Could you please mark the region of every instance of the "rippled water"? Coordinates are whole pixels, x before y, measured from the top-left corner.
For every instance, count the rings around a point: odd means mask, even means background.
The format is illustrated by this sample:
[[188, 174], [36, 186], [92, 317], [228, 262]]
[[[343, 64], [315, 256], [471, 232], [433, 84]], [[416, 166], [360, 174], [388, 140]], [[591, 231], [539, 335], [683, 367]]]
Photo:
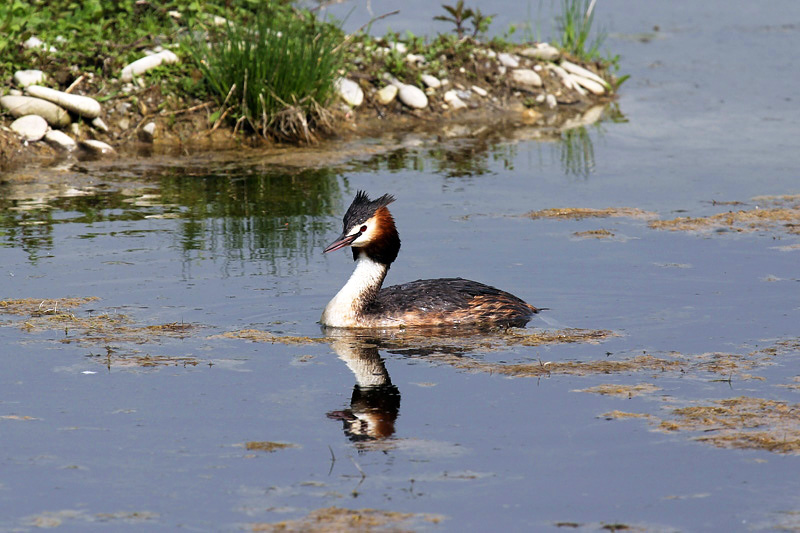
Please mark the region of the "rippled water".
[[[592, 530], [615, 524], [651, 530], [729, 530], [799, 528], [798, 455], [763, 449], [720, 448], [704, 438], [725, 434], [722, 426], [668, 429], [682, 420], [675, 410], [743, 396], [787, 404], [789, 415], [777, 422], [742, 414], [733, 425], [760, 424], [797, 438], [799, 301], [798, 235], [782, 224], [755, 231], [674, 232], [652, 229], [647, 218], [530, 219], [529, 211], [565, 207], [633, 207], [663, 219], [769, 206], [756, 196], [799, 194], [796, 136], [796, 57], [773, 54], [798, 40], [797, 7], [787, 1], [761, 10], [744, 2], [643, 6], [633, 2], [607, 2], [597, 14], [611, 33], [609, 46], [623, 54], [622, 70], [631, 74], [612, 120], [541, 143], [518, 131], [493, 132], [478, 140], [444, 142], [418, 135], [395, 139], [387, 152], [365, 144], [364, 155], [334, 165], [300, 169], [274, 164], [268, 154], [253, 153], [88, 163], [0, 177], [0, 298], [43, 301], [26, 314], [1, 314], [3, 344], [0, 380], [0, 529], [13, 531], [58, 525], [72, 529], [237, 530], [300, 517], [329, 506], [415, 514], [401, 525], [413, 530]], [[524, 333], [576, 328], [614, 332], [602, 342], [526, 345], [506, 336], [420, 339], [406, 336], [326, 337], [316, 322], [323, 307], [350, 274], [352, 260], [346, 253], [320, 254], [340, 230], [341, 216], [357, 189], [399, 197], [392, 207], [404, 244], [387, 282], [456, 275], [497, 285], [547, 310]], [[59, 312], [52, 302], [64, 298], [100, 298]], [[253, 342], [242, 337], [266, 332], [294, 339]], [[642, 355], [664, 362], [614, 370]], [[585, 391], [601, 385], [621, 387], [621, 397]], [[611, 238], [583, 238], [575, 233], [606, 229]], [[779, 83], [772, 78], [777, 62], [790, 64]], [[614, 411], [651, 417], [619, 419]]]

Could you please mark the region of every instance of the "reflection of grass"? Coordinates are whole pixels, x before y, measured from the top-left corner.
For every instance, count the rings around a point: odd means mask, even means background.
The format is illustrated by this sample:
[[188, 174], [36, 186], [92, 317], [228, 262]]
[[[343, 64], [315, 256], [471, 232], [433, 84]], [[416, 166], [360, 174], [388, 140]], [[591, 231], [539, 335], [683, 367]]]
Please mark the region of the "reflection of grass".
[[[40, 203], [29, 205], [18, 199], [35, 195], [52, 179], [48, 174], [38, 182], [28, 185], [15, 181], [0, 185], [0, 244], [25, 249], [31, 262], [53, 247], [53, 232], [56, 224], [95, 224], [107, 222], [114, 226], [125, 221], [138, 221], [148, 218], [178, 218], [180, 248], [188, 260], [191, 250], [210, 250], [222, 256], [265, 259], [274, 270], [279, 258], [307, 257], [326, 244], [331, 232], [329, 216], [342, 216], [341, 192], [336, 170], [330, 168], [261, 172], [237, 164], [224, 167], [220, 164], [215, 167], [166, 167], [144, 165], [136, 169], [137, 180], [126, 179], [126, 169], [112, 170], [102, 176], [108, 187], [99, 188], [83, 184], [81, 176], [69, 176], [70, 187], [84, 191], [81, 195], [67, 195], [59, 184], [48, 187], [53, 196], [43, 198]], [[141, 229], [142, 234], [155, 232], [150, 229]]]
[[193, 250], [206, 250], [235, 259], [243, 258], [265, 260], [273, 270], [278, 269], [279, 258], [307, 257], [323, 247], [330, 236], [330, 229], [327, 217], [339, 214], [342, 210], [338, 202], [341, 193], [335, 171], [328, 169], [313, 169], [294, 174], [244, 174], [238, 169], [230, 173], [195, 175], [177, 173], [161, 179], [161, 197], [163, 202], [187, 207], [181, 213], [181, 246], [187, 259]]
[[437, 174], [452, 178], [458, 178], [480, 176], [492, 173], [491, 163], [498, 163], [507, 169], [513, 168], [518, 148], [499, 136], [490, 138], [462, 139], [458, 143], [448, 144], [435, 143], [436, 147], [425, 150], [417, 149], [400, 148], [387, 153], [374, 156], [367, 160], [355, 163], [356, 168], [377, 171], [385, 169], [393, 172], [406, 169], [422, 171], [431, 166]]
[[560, 158], [565, 174], [584, 177], [588, 177], [595, 168], [595, 160], [593, 144], [591, 137], [586, 127], [583, 126], [564, 131], [559, 142]]

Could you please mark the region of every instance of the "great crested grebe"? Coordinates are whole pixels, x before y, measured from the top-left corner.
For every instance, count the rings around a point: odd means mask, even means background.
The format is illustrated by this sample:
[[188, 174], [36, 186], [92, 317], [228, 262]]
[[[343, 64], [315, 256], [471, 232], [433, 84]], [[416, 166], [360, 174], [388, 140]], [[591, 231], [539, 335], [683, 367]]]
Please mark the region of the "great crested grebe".
[[382, 288], [382, 284], [392, 263], [397, 257], [401, 244], [394, 220], [387, 206], [396, 199], [388, 194], [371, 201], [364, 191], [359, 190], [343, 218], [343, 233], [322, 252], [326, 253], [351, 246], [356, 268], [345, 285], [327, 305], [320, 320], [323, 325], [340, 328], [372, 328], [467, 325], [472, 326], [523, 326], [539, 309], [508, 293], [484, 284], [459, 278], [447, 278], [423, 280]]

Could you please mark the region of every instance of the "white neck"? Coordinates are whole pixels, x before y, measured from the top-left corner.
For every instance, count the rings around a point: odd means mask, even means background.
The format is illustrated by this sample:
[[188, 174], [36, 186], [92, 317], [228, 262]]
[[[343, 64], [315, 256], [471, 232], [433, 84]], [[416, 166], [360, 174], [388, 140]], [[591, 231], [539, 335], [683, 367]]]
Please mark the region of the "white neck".
[[356, 268], [345, 285], [327, 305], [321, 317], [321, 324], [333, 327], [356, 327], [363, 326], [363, 323], [359, 320], [363, 310], [375, 297], [380, 289], [388, 270], [388, 266], [374, 261], [362, 252], [356, 262]]

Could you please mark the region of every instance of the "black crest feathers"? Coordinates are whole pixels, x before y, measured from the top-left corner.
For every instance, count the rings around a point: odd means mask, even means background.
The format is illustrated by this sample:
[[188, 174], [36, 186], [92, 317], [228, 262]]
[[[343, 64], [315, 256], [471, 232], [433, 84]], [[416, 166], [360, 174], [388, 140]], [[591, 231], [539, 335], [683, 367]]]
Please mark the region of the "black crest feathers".
[[378, 209], [387, 206], [396, 200], [392, 195], [386, 194], [374, 200], [370, 199], [365, 191], [359, 190], [343, 218], [344, 231], [364, 222], [373, 216]]

